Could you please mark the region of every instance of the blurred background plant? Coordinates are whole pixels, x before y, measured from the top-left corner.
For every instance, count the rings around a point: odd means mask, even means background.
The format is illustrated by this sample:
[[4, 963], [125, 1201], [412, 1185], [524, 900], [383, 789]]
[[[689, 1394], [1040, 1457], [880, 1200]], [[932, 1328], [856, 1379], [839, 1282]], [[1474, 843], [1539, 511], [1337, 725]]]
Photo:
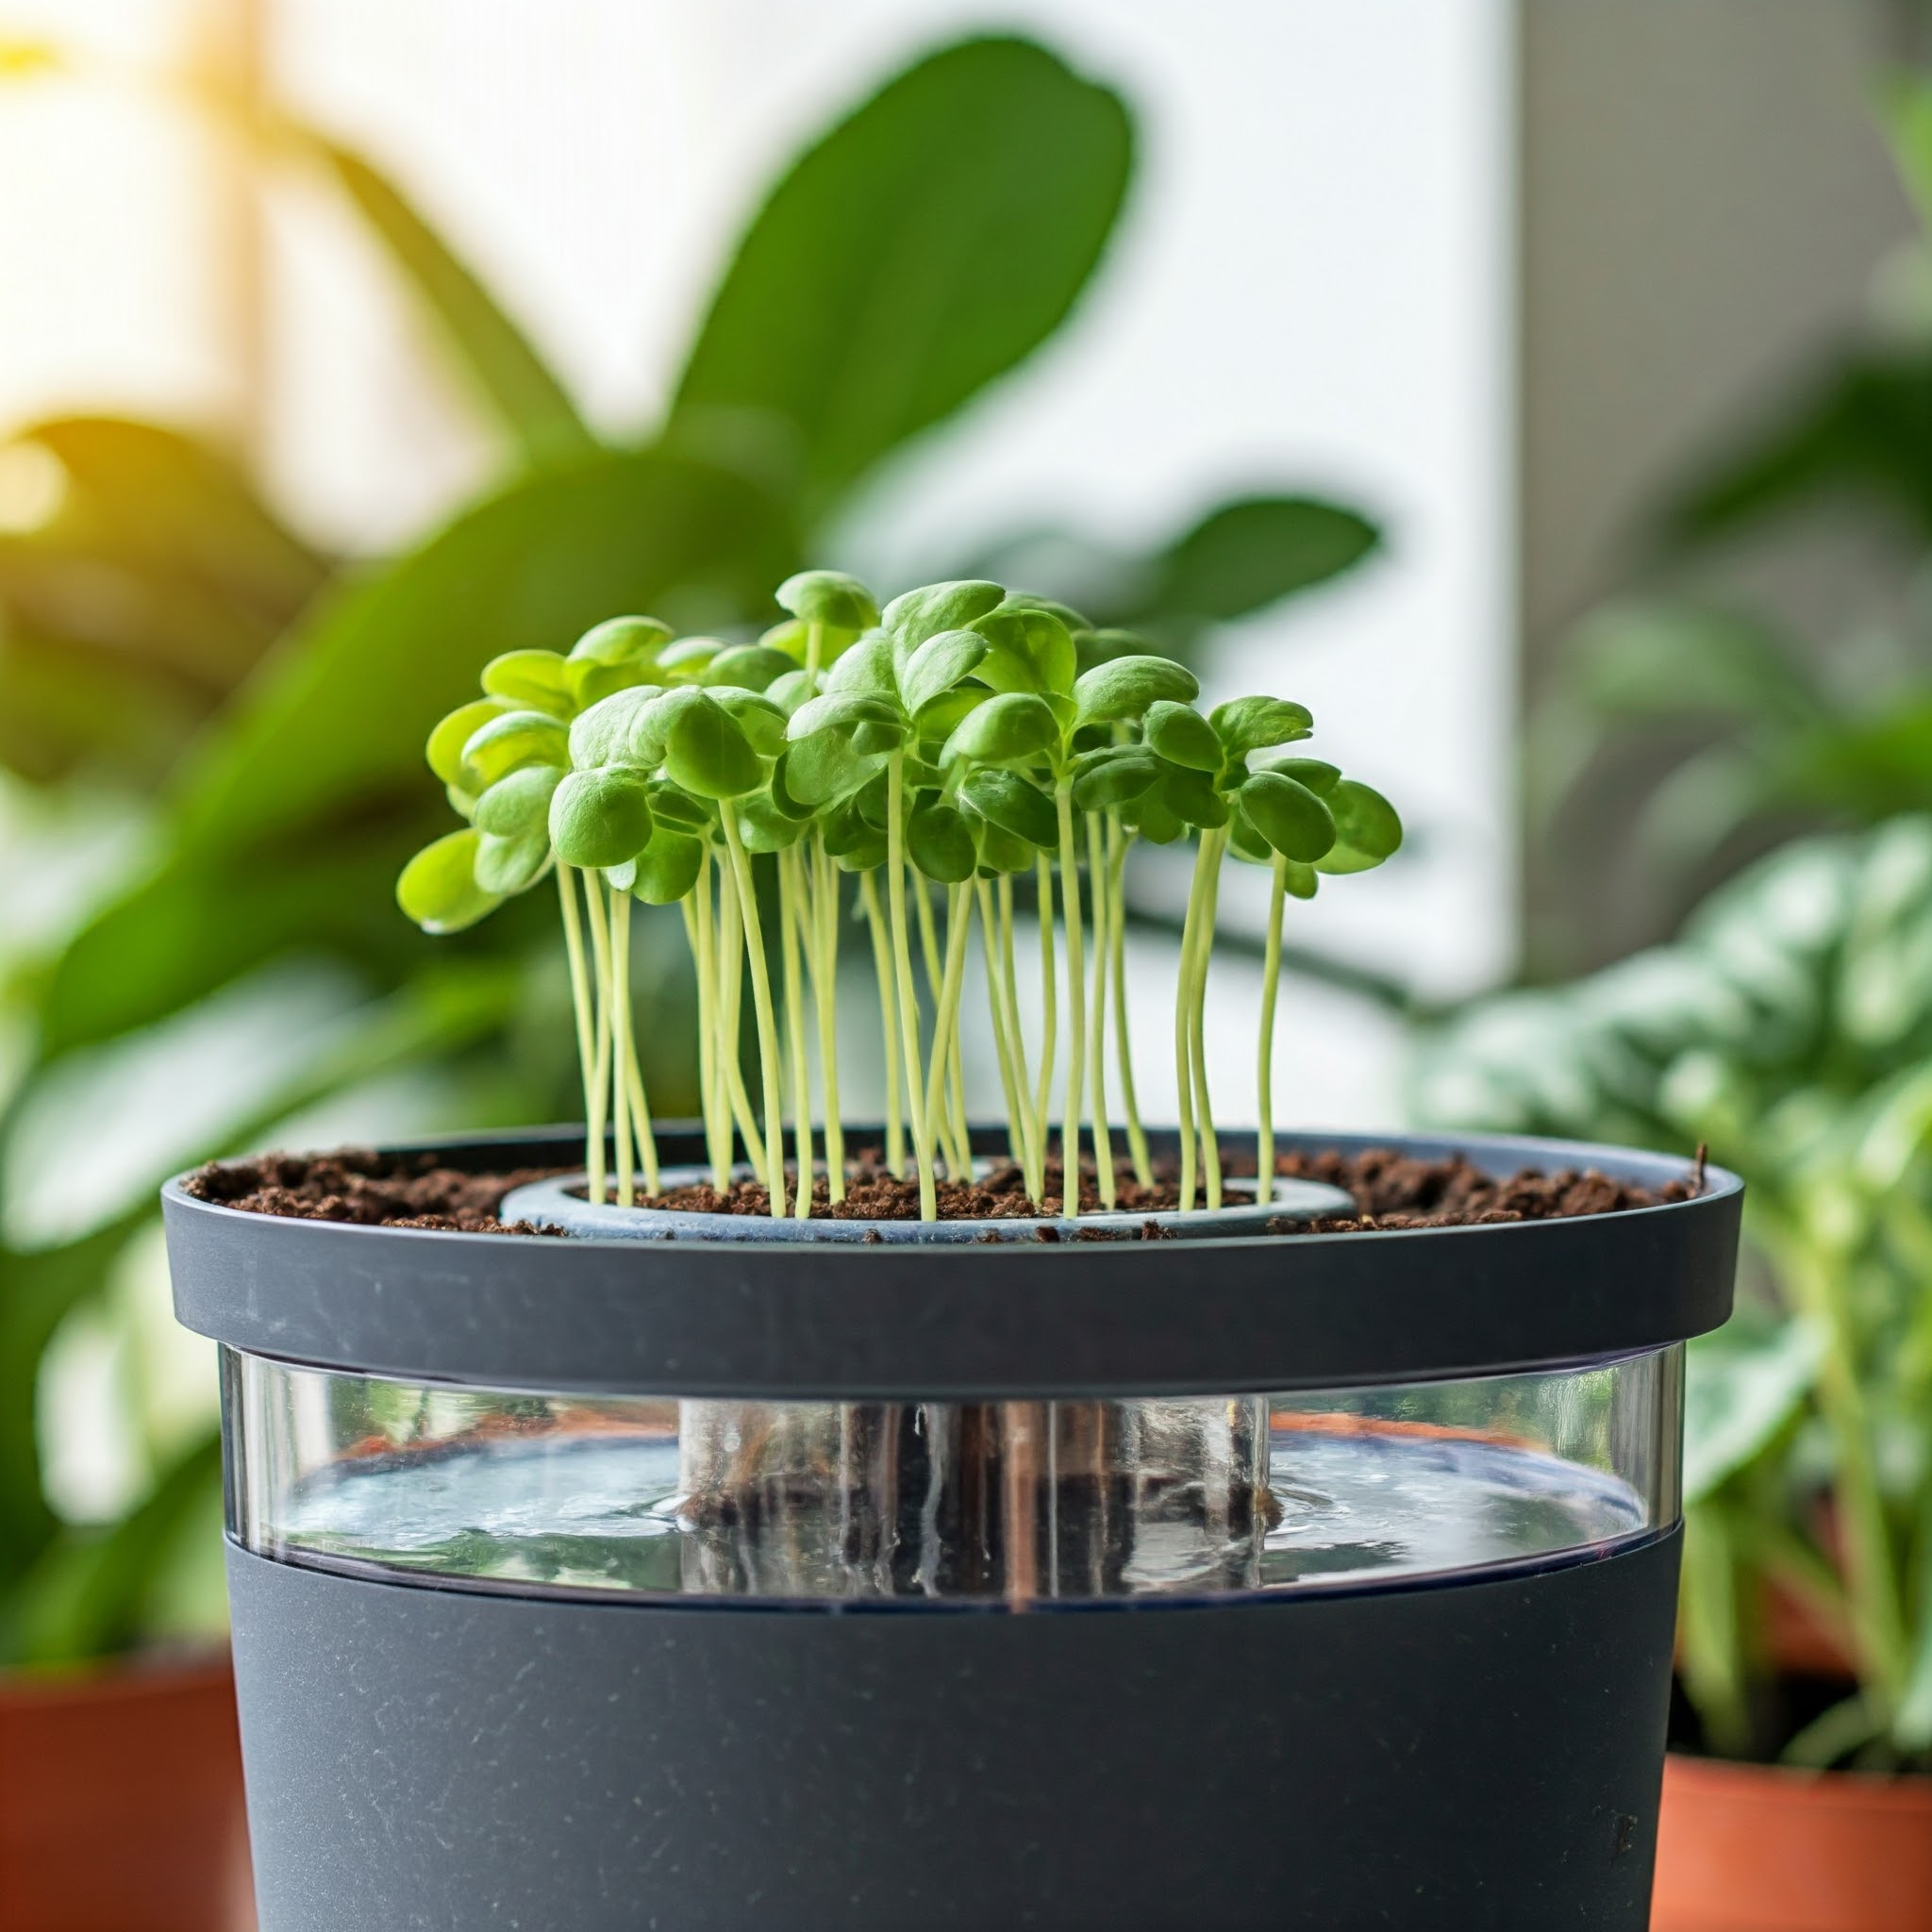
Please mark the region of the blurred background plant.
[[[219, 61], [179, 71], [93, 71], [37, 43], [0, 50], [6, 88], [90, 86], [158, 94], [263, 177], [296, 172], [349, 209], [426, 322], [496, 454], [489, 488], [399, 556], [346, 558], [291, 527], [258, 466], [217, 434], [117, 416], [71, 414], [28, 425], [0, 447], [0, 761], [17, 878], [58, 884], [6, 945], [10, 1039], [4, 1153], [9, 1236], [0, 1254], [0, 1662], [58, 1662], [219, 1621], [218, 1458], [205, 1384], [171, 1373], [163, 1323], [124, 1291], [130, 1271], [154, 1272], [153, 1186], [168, 1169], [330, 1120], [330, 1105], [429, 1069], [434, 1113], [476, 1124], [569, 1114], [566, 997], [543, 922], [512, 912], [458, 941], [431, 945], [394, 914], [391, 886], [401, 860], [441, 824], [420, 770], [425, 733], [492, 655], [521, 645], [560, 646], [610, 611], [647, 608], [682, 628], [750, 635], [773, 618], [767, 589], [848, 531], [881, 464], [1037, 351], [1064, 325], [1106, 254], [1126, 202], [1136, 141], [1127, 103], [1031, 42], [977, 37], [921, 58], [802, 151], [764, 195], [706, 306], [661, 422], [633, 440], [596, 433], [523, 329], [397, 184], [350, 147], [269, 104]], [[1247, 489], [1140, 548], [1058, 526], [961, 533], [924, 575], [993, 568], [1197, 658], [1213, 630], [1357, 565], [1379, 541], [1361, 513], [1296, 493]], [[71, 1521], [49, 1495], [50, 1412], [75, 1371], [76, 1335], [118, 1353], [141, 1467], [125, 1507], [103, 1521]], [[686, 991], [645, 939], [636, 978], [659, 1000], [647, 1076], [664, 1112], [694, 1111], [692, 1028], [670, 1021]], [[19, 1202], [53, 1197], [60, 1240], [21, 1235]], [[119, 1154], [90, 1158], [106, 1123], [123, 1128]]]
[[[1479, 1000], [1427, 1031], [1414, 1070], [1417, 1110], [1439, 1123], [1669, 1146], [1703, 1143], [1747, 1177], [1748, 1280], [1737, 1318], [1691, 1348], [1686, 1475], [1689, 1515], [1680, 1674], [1711, 1749], [1814, 1766], [1932, 1767], [1932, 250], [1922, 233], [1880, 264], [1866, 330], [1664, 508], [1643, 582], [1576, 625], [1529, 736], [1530, 823], [1543, 833], [1542, 868], [1578, 898], [1621, 900], [1623, 930], [1677, 935], [1580, 978]], [[1823, 516], [1859, 542], [1858, 598], [1828, 600], [1807, 633], [1762, 600], [1716, 596], [1701, 578], [1743, 546], [1789, 544]], [[1879, 88], [1879, 119], [1922, 222], [1932, 219], [1932, 82], [1897, 72]], [[1601, 949], [1603, 927], [1582, 913], [1543, 924], [1539, 979]], [[1890, 575], [1904, 590], [1874, 614], [1868, 591]]]

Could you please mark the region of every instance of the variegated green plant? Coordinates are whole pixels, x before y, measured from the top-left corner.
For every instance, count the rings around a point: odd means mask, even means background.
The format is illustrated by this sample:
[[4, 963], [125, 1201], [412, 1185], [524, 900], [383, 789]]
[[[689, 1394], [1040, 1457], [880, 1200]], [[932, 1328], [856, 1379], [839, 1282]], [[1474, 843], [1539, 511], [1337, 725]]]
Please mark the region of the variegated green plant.
[[[1381, 794], [1293, 750], [1313, 726], [1306, 708], [1272, 697], [1241, 698], [1203, 715], [1192, 673], [1060, 605], [977, 579], [924, 586], [880, 607], [856, 578], [816, 570], [792, 576], [776, 592], [786, 617], [755, 643], [683, 637], [644, 616], [609, 619], [569, 649], [510, 651], [484, 668], [482, 696], [455, 709], [429, 737], [427, 759], [466, 824], [418, 853], [397, 882], [402, 908], [429, 932], [457, 932], [553, 873], [559, 891], [586, 1101], [590, 1191], [608, 1198], [607, 1135], [619, 1204], [658, 1191], [659, 1174], [627, 989], [631, 900], [682, 908], [698, 984], [703, 1114], [713, 1182], [725, 1187], [741, 1142], [777, 1215], [809, 1213], [821, 1121], [828, 1198], [843, 1199], [847, 1174], [838, 1084], [837, 953], [848, 877], [872, 939], [888, 1085], [885, 1159], [917, 1175], [924, 1216], [937, 1215], [936, 1176], [972, 1173], [958, 1043], [967, 952], [976, 917], [1010, 1150], [1034, 1202], [1044, 1205], [1058, 1074], [1059, 1147], [1075, 1172], [1086, 1121], [1102, 1208], [1118, 1198], [1106, 1067], [1109, 999], [1128, 1160], [1142, 1184], [1154, 1178], [1136, 1098], [1125, 1005], [1124, 868], [1132, 843], [1197, 841], [1174, 1009], [1182, 1208], [1222, 1205], [1223, 1177], [1202, 1038], [1222, 859], [1227, 853], [1270, 867], [1272, 886], [1257, 1064], [1261, 1173], [1273, 1173], [1272, 1056], [1285, 900], [1312, 897], [1320, 877], [1377, 866], [1400, 845], [1400, 819]], [[1014, 880], [1033, 882], [1041, 934], [1041, 1038], [1029, 1042], [1019, 1006]], [[747, 978], [758, 1048], [756, 1099], [737, 1049]], [[775, 872], [775, 893], [762, 903], [755, 882], [761, 858]], [[818, 1105], [812, 1096], [807, 1004], [817, 1031]], [[1062, 1212], [1078, 1214], [1077, 1186], [1067, 1186]]]

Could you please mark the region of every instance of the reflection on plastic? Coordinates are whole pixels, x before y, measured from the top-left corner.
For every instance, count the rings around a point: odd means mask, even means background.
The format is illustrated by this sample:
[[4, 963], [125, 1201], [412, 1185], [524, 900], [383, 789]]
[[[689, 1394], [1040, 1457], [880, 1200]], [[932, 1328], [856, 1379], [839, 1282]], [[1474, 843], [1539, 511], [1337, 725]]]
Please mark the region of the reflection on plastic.
[[1605, 1550], [1674, 1523], [1682, 1351], [1677, 1348], [1562, 1370], [1376, 1389], [1259, 1396], [904, 1404], [551, 1396], [332, 1374], [224, 1351], [229, 1532], [247, 1549], [279, 1559], [491, 1587], [740, 1600], [1041, 1603], [1285, 1591], [1411, 1581]]

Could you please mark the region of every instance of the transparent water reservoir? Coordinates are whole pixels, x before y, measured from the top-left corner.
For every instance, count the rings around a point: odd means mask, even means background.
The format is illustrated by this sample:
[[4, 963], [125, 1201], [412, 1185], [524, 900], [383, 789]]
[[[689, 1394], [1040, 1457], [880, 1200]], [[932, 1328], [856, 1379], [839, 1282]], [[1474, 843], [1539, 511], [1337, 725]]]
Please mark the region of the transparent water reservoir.
[[227, 1519], [235, 1541], [262, 1557], [387, 1579], [523, 1593], [802, 1603], [1034, 1605], [1390, 1587], [1579, 1560], [1655, 1537], [1676, 1523], [1683, 1350], [1677, 1347], [1524, 1374], [1284, 1394], [968, 1402], [759, 1401], [547, 1394], [329, 1373], [224, 1349]]

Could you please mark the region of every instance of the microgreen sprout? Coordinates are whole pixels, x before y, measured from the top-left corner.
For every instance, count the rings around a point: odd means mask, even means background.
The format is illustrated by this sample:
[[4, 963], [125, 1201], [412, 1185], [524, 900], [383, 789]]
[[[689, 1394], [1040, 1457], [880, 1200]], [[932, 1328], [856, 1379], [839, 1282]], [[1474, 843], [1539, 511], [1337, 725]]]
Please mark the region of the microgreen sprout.
[[[1127, 1010], [1124, 872], [1135, 843], [1194, 845], [1173, 1018], [1180, 1124], [1180, 1208], [1222, 1206], [1224, 1184], [1204, 1041], [1211, 946], [1225, 855], [1268, 867], [1271, 881], [1257, 1065], [1260, 1175], [1274, 1173], [1274, 1046], [1286, 900], [1312, 898], [1321, 878], [1372, 869], [1398, 849], [1403, 828], [1389, 801], [1327, 763], [1291, 751], [1313, 728], [1306, 708], [1273, 696], [1241, 698], [1202, 713], [1193, 674], [1124, 633], [1096, 630], [1070, 608], [976, 579], [921, 586], [880, 608], [865, 586], [844, 574], [811, 570], [786, 580], [774, 599], [786, 615], [753, 643], [683, 637], [647, 616], [608, 619], [563, 652], [513, 650], [483, 667], [482, 692], [436, 725], [425, 755], [464, 824], [416, 854], [398, 879], [398, 903], [426, 932], [456, 933], [554, 873], [575, 1010], [591, 1197], [627, 1206], [659, 1191], [659, 1168], [637, 1045], [629, 968], [633, 902], [680, 908], [698, 987], [700, 1105], [712, 1182], [726, 1188], [741, 1144], [777, 1217], [809, 1214], [816, 1174], [840, 1203], [848, 1178], [839, 1086], [838, 962], [843, 924], [862, 919], [869, 935], [887, 1076], [885, 1160], [917, 1181], [923, 1216], [937, 1216], [937, 1177], [972, 1174], [960, 1045], [972, 925], [976, 922], [1009, 1150], [1034, 1203], [1076, 1217], [1084, 1123], [1102, 1208], [1118, 1200], [1107, 1055], [1110, 1015], [1126, 1158], [1141, 1184], [1154, 1179], [1136, 1093]], [[1016, 886], [1033, 888], [1041, 936], [1038, 1040], [1028, 1041], [1016, 953]], [[740, 1046], [749, 984], [756, 1081], [748, 1083]], [[1049, 1196], [1047, 1166], [1057, 1124], [1064, 1199]]]

